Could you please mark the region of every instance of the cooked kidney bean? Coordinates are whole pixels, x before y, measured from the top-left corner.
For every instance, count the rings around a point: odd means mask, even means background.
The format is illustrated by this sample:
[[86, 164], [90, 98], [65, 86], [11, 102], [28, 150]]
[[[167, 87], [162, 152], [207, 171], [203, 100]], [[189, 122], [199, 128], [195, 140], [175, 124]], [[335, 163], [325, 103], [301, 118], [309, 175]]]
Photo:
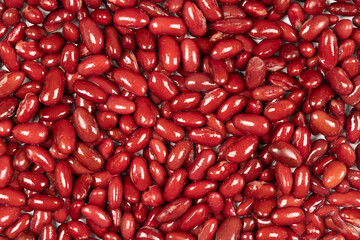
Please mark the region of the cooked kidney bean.
[[230, 239], [358, 239], [360, 195], [360, 149], [358, 142], [360, 135], [360, 67], [358, 46], [360, 42], [359, 0], [330, 2], [311, 0], [300, 1], [278, 0], [271, 1], [201, 0], [192, 1], [174, 0], [156, 1], [92, 0], [26, 0], [5, 0], [0, 6], [0, 58], [4, 68], [0, 72], [0, 216], [0, 239], [36, 239], [159, 239], [221, 240]]

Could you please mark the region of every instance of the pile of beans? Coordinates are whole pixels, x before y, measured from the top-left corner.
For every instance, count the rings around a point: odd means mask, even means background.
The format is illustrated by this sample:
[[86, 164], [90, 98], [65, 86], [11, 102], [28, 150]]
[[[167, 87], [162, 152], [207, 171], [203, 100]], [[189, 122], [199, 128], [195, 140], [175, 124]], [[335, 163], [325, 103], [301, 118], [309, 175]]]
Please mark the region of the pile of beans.
[[356, 146], [360, 137], [360, 44], [360, 0], [340, 0], [330, 3], [325, 0], [306, 0], [302, 3], [286, 0], [65, 0], [4, 0], [0, 5], [0, 54], [2, 69], [0, 75], [0, 239], [34, 240], [102, 239], [107, 240], [295, 240], [299, 239], [312, 240], [359, 240], [360, 216], [360, 145]]

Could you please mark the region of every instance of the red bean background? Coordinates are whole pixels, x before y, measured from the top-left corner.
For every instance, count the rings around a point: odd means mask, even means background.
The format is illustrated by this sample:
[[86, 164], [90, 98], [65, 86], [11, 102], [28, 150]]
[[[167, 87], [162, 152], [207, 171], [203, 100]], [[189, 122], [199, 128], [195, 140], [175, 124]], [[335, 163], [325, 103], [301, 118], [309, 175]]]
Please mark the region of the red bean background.
[[0, 0], [0, 239], [31, 240], [35, 239], [58, 240], [78, 239], [131, 240], [291, 240], [310, 239], [357, 240], [360, 236], [360, 48], [360, 0], [307, 0], [301, 1], [279, 0], [36, 0]]

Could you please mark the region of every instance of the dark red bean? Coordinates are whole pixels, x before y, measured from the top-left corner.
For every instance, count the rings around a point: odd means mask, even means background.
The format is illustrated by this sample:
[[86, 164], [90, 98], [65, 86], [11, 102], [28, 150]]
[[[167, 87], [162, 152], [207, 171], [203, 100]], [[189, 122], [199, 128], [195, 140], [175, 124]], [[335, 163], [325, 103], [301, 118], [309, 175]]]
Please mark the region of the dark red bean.
[[96, 54], [100, 52], [104, 45], [104, 37], [100, 29], [97, 25], [93, 19], [86, 17], [88, 18], [84, 18], [79, 21], [79, 29], [81, 36], [83, 39], [86, 46], [89, 50], [91, 53]]

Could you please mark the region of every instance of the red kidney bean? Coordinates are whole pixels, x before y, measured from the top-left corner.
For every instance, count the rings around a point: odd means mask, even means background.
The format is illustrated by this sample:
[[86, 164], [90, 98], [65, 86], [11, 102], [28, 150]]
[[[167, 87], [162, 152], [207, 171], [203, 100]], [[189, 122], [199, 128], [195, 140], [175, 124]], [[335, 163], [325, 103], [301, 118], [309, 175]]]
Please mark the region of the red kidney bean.
[[341, 131], [342, 130], [339, 121], [332, 116], [321, 110], [317, 110], [313, 112], [312, 111], [310, 118], [310, 122], [314, 127], [315, 129], [326, 136], [330, 137], [333, 136], [337, 136]]
[[5, 230], [4, 235], [11, 239], [18, 237], [20, 233], [24, 231], [29, 227], [30, 223], [31, 216], [28, 214], [22, 214], [17, 220], [16, 222], [15, 222]]
[[263, 18], [267, 16], [268, 15], [268, 11], [266, 7], [263, 3], [259, 2], [249, 2], [245, 3], [243, 7], [244, 7], [244, 11], [249, 15], [256, 18]]
[[287, 166], [292, 167], [298, 167], [302, 165], [303, 159], [298, 150], [292, 145], [288, 143], [283, 141], [278, 141], [280, 142], [276, 142], [269, 145], [268, 151], [273, 158], [277, 161]]
[[171, 150], [168, 155], [167, 160], [167, 166], [168, 166], [170, 170], [176, 170], [180, 168], [188, 157], [192, 149], [192, 145], [190, 141], [186, 140], [182, 140], [178, 142], [177, 142]]
[[195, 72], [198, 68], [200, 64], [200, 56], [199, 51], [195, 42], [191, 39], [186, 38], [180, 43], [180, 47], [182, 59], [182, 63], [185, 70], [189, 72]]
[[318, 15], [311, 18], [304, 23], [299, 30], [299, 37], [306, 41], [312, 41], [318, 37], [322, 32], [324, 30], [328, 27], [329, 23], [329, 19], [327, 16], [323, 15]]
[[148, 128], [139, 128], [133, 133], [127, 142], [126, 146], [126, 150], [131, 153], [134, 152], [136, 152], [140, 150], [145, 148], [145, 146], [149, 143], [151, 136], [151, 130]]
[[219, 191], [225, 199], [226, 198], [231, 197], [241, 192], [245, 185], [244, 177], [241, 175], [237, 173], [235, 173], [231, 175], [226, 179], [225, 179], [222, 185], [220, 186]]
[[211, 181], [203, 180], [204, 181], [199, 181], [195, 183], [190, 184], [186, 187], [184, 191], [184, 195], [191, 198], [200, 198], [205, 196], [210, 192], [217, 189], [217, 184]]
[[65, 42], [65, 41], [60, 34], [58, 34], [54, 33], [46, 36], [39, 41], [39, 49], [44, 52], [49, 54], [53, 54], [58, 53], [61, 49]]
[[44, 66], [39, 63], [33, 61], [27, 60], [26, 60], [22, 63], [21, 67], [21, 71], [24, 72], [27, 77], [34, 81], [44, 82], [46, 76], [47, 70]]
[[151, 178], [149, 173], [147, 170], [147, 164], [144, 158], [139, 157], [135, 157], [132, 161], [130, 165], [130, 177], [132, 181], [136, 187], [139, 191], [142, 191], [146, 190], [151, 183]]
[[85, 167], [90, 170], [98, 170], [104, 165], [104, 161], [97, 151], [93, 149], [88, 147], [83, 143], [79, 142], [78, 144], [77, 142], [75, 149], [73, 153], [74, 157]]
[[[79, 29], [73, 23], [69, 22], [64, 22], [62, 32], [65, 39], [70, 42], [74, 42], [75, 43], [79, 41], [79, 34], [80, 36]], [[48, 17], [50, 15], [49, 13]]]
[[348, 144], [346, 143], [342, 143], [344, 144], [340, 144], [336, 149], [336, 152], [338, 160], [344, 163], [346, 166], [348, 168], [352, 167], [355, 163], [356, 159], [356, 153], [352, 147]]
[[324, 68], [329, 69], [333, 68], [337, 63], [338, 61], [338, 53], [337, 40], [336, 36], [333, 32], [332, 30], [326, 29], [328, 30], [324, 30], [320, 36], [319, 40], [319, 44], [318, 48], [319, 56], [320, 63]]
[[41, 120], [48, 121], [54, 121], [59, 120], [67, 116], [70, 112], [70, 107], [66, 104], [57, 104], [57, 105], [46, 107], [40, 110], [39, 113], [39, 117]]
[[110, 227], [111, 223], [111, 219], [110, 217], [104, 210], [99, 207], [95, 205], [86, 205], [81, 208], [81, 213], [87, 220], [92, 221], [94, 222], [101, 227]]
[[333, 162], [329, 163], [324, 172], [323, 179], [322, 178], [323, 185], [327, 188], [333, 188], [337, 186], [345, 177], [347, 172], [347, 168], [346, 168], [345, 164], [339, 161], [331, 161]]
[[246, 103], [247, 102], [245, 97], [239, 96], [231, 96], [221, 104], [222, 105], [218, 108], [216, 116], [218, 120], [224, 121], [228, 119], [233, 115], [238, 112], [245, 107]]
[[26, 195], [21, 192], [17, 190], [10, 188], [2, 188], [0, 191], [0, 199], [1, 203], [11, 206], [18, 207], [25, 205], [26, 201]]
[[358, 207], [360, 203], [359, 202], [359, 192], [354, 190], [349, 190], [348, 192], [344, 193], [340, 193], [334, 192], [330, 194], [327, 198], [327, 200], [330, 204], [334, 206], [353, 207]]
[[215, 236], [215, 238], [216, 240], [225, 239], [239, 239], [240, 237], [241, 230], [242, 226], [242, 222], [240, 218], [236, 217], [231, 217], [227, 218], [221, 223]]
[[49, 183], [48, 179], [43, 175], [39, 173], [27, 172], [22, 172], [18, 174], [17, 179], [20, 185], [32, 191], [40, 192], [48, 187]]
[[67, 154], [69, 154], [73, 152], [75, 148], [76, 143], [75, 138], [75, 131], [73, 127], [70, 122], [64, 119], [60, 119], [53, 124], [52, 129], [54, 137], [54, 143], [57, 147], [60, 152]]
[[302, 198], [306, 197], [309, 191], [310, 185], [310, 172], [308, 168], [304, 166], [301, 166], [294, 171], [294, 183], [292, 191], [292, 194], [297, 198]]
[[239, 41], [235, 39], [226, 39], [219, 41], [212, 49], [211, 53], [211, 57], [216, 60], [222, 60], [226, 58], [230, 58], [235, 56], [242, 51], [243, 47], [242, 43]]
[[213, 238], [215, 235], [218, 228], [218, 221], [214, 218], [210, 218], [204, 223], [202, 228], [198, 235], [198, 239], [203, 240], [213, 239]]
[[261, 58], [257, 57], [252, 57], [247, 64], [246, 70], [245, 79], [246, 86], [250, 89], [254, 89], [259, 86], [262, 85], [265, 79], [266, 73], [266, 69], [264, 61]]
[[23, 82], [25, 78], [25, 75], [23, 74], [25, 73], [13, 71], [15, 72], [8, 73], [3, 75], [0, 79], [0, 91], [1, 89], [0, 97], [3, 98], [7, 97], [17, 89], [18, 89]]
[[56, 187], [59, 193], [62, 197], [69, 197], [71, 194], [73, 183], [72, 175], [71, 170], [68, 164], [64, 161], [60, 161], [56, 164], [54, 174]]
[[83, 108], [79, 107], [74, 110], [73, 115], [73, 120], [75, 129], [77, 134], [80, 138], [81, 139], [86, 142], [93, 142], [97, 140], [99, 136], [99, 130], [98, 125], [94, 117], [86, 110]]
[[200, 103], [199, 107], [202, 114], [208, 114], [216, 110], [219, 106], [226, 98], [226, 92], [224, 89], [220, 88], [213, 89], [215, 90], [210, 91], [206, 94], [205, 95], [203, 99]]
[[19, 123], [23, 123], [28, 121], [32, 119], [35, 115], [37, 111], [39, 104], [38, 98], [35, 94], [31, 93], [28, 93], [20, 103], [17, 110], [16, 117], [16, 118]]
[[1, 161], [1, 170], [2, 174], [0, 180], [0, 185], [1, 187], [5, 187], [10, 183], [13, 173], [13, 169], [11, 161], [11, 157], [8, 155], [4, 155], [0, 157]]
[[221, 19], [222, 17], [222, 13], [217, 2], [217, 1], [208, 0], [204, 1], [197, 0], [196, 2], [199, 7], [208, 21], [216, 21]]
[[179, 218], [190, 208], [191, 204], [191, 200], [188, 198], [179, 198], [170, 203], [162, 208], [155, 217], [157, 221], [161, 223], [165, 222], [169, 222], [175, 220]]
[[26, 148], [26, 155], [29, 160], [34, 163], [38, 165], [48, 172], [52, 172], [54, 170], [55, 166], [55, 161], [44, 148], [38, 146], [32, 145], [31, 145]]
[[339, 68], [333, 68], [327, 72], [327, 78], [331, 86], [334, 90], [336, 92], [341, 95], [345, 95], [351, 93], [353, 89], [353, 85], [349, 78], [347, 76], [346, 72], [343, 70]]
[[259, 142], [259, 138], [252, 136], [243, 136], [237, 141], [231, 144], [226, 150], [226, 159], [229, 161], [239, 163], [246, 161], [256, 150], [258, 146]]
[[266, 39], [261, 41], [255, 48], [254, 52], [256, 56], [263, 58], [271, 57], [272, 56], [280, 49], [282, 45], [282, 40], [278, 38], [276, 39]]
[[290, 194], [291, 191], [293, 186], [293, 176], [290, 168], [285, 166], [279, 162], [277, 162], [275, 166], [275, 177], [277, 185], [283, 194]]
[[268, 120], [264, 117], [258, 115], [252, 114], [239, 114], [235, 116], [234, 115], [233, 122], [235, 127], [241, 132], [245, 134], [260, 136], [264, 136], [268, 133], [270, 129], [270, 125]]
[[31, 220], [30, 225], [30, 230], [37, 235], [39, 235], [40, 234], [43, 227], [44, 226], [47, 224], [52, 222], [52, 215], [50, 211], [34, 210], [34, 213]]
[[335, 94], [329, 86], [325, 84], [321, 84], [320, 86], [314, 89], [313, 90], [310, 95], [309, 99], [310, 107], [315, 110], [318, 109], [319, 109], [322, 107], [329, 101], [333, 98]]
[[159, 59], [163, 66], [165, 70], [169, 72], [173, 72], [177, 70], [179, 68], [180, 62], [180, 57], [181, 55], [179, 46], [176, 41], [172, 37], [168, 36], [163, 36], [158, 39], [159, 53]]
[[3, 62], [8, 70], [11, 71], [19, 71], [20, 67], [19, 61], [16, 55], [16, 53], [13, 47], [7, 42], [1, 42], [0, 47], [0, 57]]
[[244, 191], [244, 195], [248, 197], [252, 198], [256, 200], [260, 200], [264, 199], [269, 198], [275, 195], [275, 189], [274, 185], [271, 184], [263, 181], [252, 181], [245, 186]]
[[150, 75], [148, 81], [148, 86], [150, 91], [157, 96], [163, 100], [169, 100], [173, 99], [177, 94], [178, 96], [178, 90], [170, 78], [169, 78], [165, 75], [159, 72], [158, 72], [153, 71]]
[[293, 113], [295, 109], [295, 107], [294, 103], [290, 100], [279, 100], [274, 102], [273, 102], [267, 106], [264, 110], [264, 116], [268, 119], [273, 122], [278, 121], [282, 119], [287, 117]]
[[268, 217], [276, 205], [276, 200], [274, 199], [264, 199], [266, 200], [257, 201], [255, 202], [254, 211], [255, 214], [260, 217]]
[[12, 97], [6, 97], [0, 101], [0, 120], [2, 121], [8, 119], [14, 115], [16, 111], [16, 109], [18, 105], [18, 101], [16, 98]]
[[88, 238], [90, 235], [90, 229], [83, 223], [79, 221], [73, 221], [70, 221], [67, 226], [67, 231], [70, 236], [76, 238], [85, 239], [83, 238]]
[[[164, 200], [167, 201], [171, 201], [177, 198], [182, 191], [183, 188], [187, 177], [187, 173], [185, 169], [179, 169], [175, 171], [166, 182], [164, 189]], [[171, 188], [171, 192], [170, 190]]]
[[102, 49], [104, 45], [104, 37], [100, 29], [94, 20], [88, 17], [84, 18], [79, 21], [79, 30], [82, 38], [86, 46], [89, 50], [91, 53], [95, 54], [99, 53]]
[[100, 75], [106, 72], [110, 69], [110, 61], [106, 56], [100, 55], [92, 55], [79, 63], [77, 66], [77, 72], [82, 75], [86, 77], [96, 75]]
[[285, 207], [287, 208], [277, 209], [271, 214], [271, 220], [275, 225], [280, 226], [288, 225], [296, 223], [298, 223], [304, 220], [305, 216], [305, 215], [302, 209], [297, 207]]
[[114, 23], [118, 25], [123, 27], [136, 28], [141, 28], [146, 26], [149, 22], [149, 17], [143, 12], [138, 9], [132, 8], [126, 8], [128, 9], [123, 9], [116, 11], [113, 17], [113, 19]]
[[196, 4], [188, 1], [186, 1], [183, 6], [183, 15], [184, 21], [189, 30], [193, 36], [199, 37], [204, 35], [205, 34], [207, 30], [206, 19], [203, 13], [198, 7]]
[[21, 214], [21, 209], [18, 207], [4, 206], [0, 206], [1, 211], [0, 215], [3, 220], [0, 224], [1, 227], [7, 227], [14, 223], [18, 218]]
[[252, 27], [249, 31], [249, 36], [256, 39], [273, 39], [281, 37], [282, 31], [279, 26], [278, 26], [274, 23], [268, 20], [259, 20], [255, 22]]
[[27, 205], [32, 208], [44, 211], [54, 211], [60, 209], [63, 205], [63, 201], [60, 199], [55, 197], [44, 195], [40, 195], [29, 198], [27, 201]]
[[250, 29], [252, 25], [252, 21], [248, 19], [242, 19], [234, 18], [232, 19], [227, 19], [219, 20], [215, 22], [214, 21], [211, 25], [214, 30], [227, 34], [237, 34], [246, 32]]
[[282, 227], [276, 226], [270, 226], [262, 228], [256, 231], [256, 239], [262, 240], [269, 239], [267, 240], [278, 239], [287, 239], [288, 235], [288, 233], [286, 229]]
[[159, 17], [154, 17], [149, 23], [149, 30], [152, 34], [157, 35], [181, 36], [185, 35], [185, 34], [187, 30], [186, 26], [184, 22], [181, 18], [177, 17], [169, 16], [157, 16]]
[[40, 102], [44, 104], [45, 105], [54, 105], [58, 103], [63, 95], [65, 86], [65, 76], [64, 74], [59, 68], [55, 67], [48, 71], [44, 82], [44, 86], [42, 91], [40, 94], [39, 98]]
[[333, 3], [329, 5], [327, 9], [330, 13], [336, 14], [342, 16], [350, 16], [357, 15], [359, 11], [359, 9], [356, 5], [349, 3]]
[[109, 96], [106, 102], [106, 107], [107, 105], [108, 109], [115, 113], [120, 114], [130, 114], [134, 112], [136, 107], [135, 103], [125, 97], [118, 95], [113, 95]]
[[165, 139], [172, 142], [176, 142], [182, 139], [184, 135], [184, 130], [171, 121], [167, 120], [163, 118], [159, 118], [153, 128], [155, 132]]
[[140, 74], [136, 73], [124, 68], [118, 68], [113, 72], [113, 76], [116, 83], [120, 85], [122, 87], [138, 96], [143, 96], [147, 90], [147, 86], [146, 81]]

